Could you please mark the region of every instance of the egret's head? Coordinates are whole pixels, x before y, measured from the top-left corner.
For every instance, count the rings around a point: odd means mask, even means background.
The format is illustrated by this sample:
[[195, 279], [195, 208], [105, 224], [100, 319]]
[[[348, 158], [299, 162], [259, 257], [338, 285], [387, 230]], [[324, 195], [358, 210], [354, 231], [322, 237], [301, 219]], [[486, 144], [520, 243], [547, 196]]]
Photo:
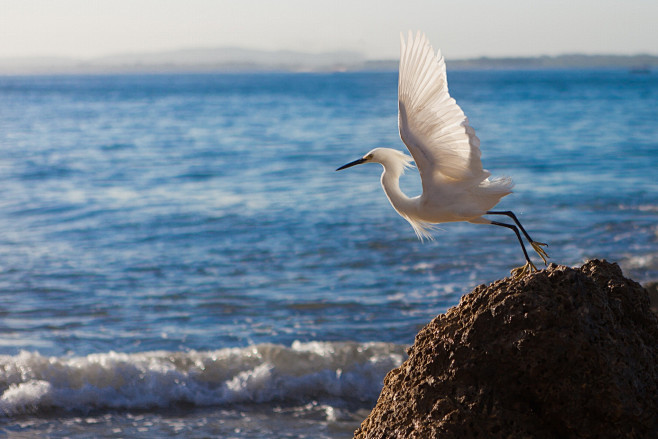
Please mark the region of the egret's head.
[[346, 164], [336, 169], [337, 171], [361, 164], [366, 163], [379, 163], [386, 166], [393, 167], [401, 167], [401, 170], [409, 166], [413, 159], [399, 151], [388, 148], [375, 148], [361, 158]]

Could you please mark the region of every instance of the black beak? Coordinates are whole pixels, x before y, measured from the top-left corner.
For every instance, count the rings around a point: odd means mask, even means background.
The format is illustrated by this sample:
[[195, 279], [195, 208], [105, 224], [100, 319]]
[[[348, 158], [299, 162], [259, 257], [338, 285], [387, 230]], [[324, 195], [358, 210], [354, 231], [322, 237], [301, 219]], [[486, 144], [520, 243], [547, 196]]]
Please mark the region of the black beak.
[[365, 158], [361, 158], [359, 159], [354, 161], [346, 164], [336, 169], [336, 171], [342, 170], [353, 166], [361, 164], [366, 162], [366, 160]]

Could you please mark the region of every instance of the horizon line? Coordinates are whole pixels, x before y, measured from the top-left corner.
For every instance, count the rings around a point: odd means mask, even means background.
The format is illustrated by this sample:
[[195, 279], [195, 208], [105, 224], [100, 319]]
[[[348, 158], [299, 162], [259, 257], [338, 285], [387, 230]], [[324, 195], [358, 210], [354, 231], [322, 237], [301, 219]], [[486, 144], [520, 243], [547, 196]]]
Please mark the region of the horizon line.
[[[147, 56], [173, 54], [185, 52], [240, 51], [238, 52], [267, 54], [286, 53], [311, 57], [345, 54], [356, 55], [367, 61], [397, 61], [399, 58], [369, 57], [365, 53], [353, 50], [340, 49], [317, 52], [309, 52], [290, 49], [262, 49], [229, 45], [225, 46], [188, 46], [177, 48], [154, 50], [113, 52], [108, 54], [88, 56], [78, 55], [51, 54], [31, 55], [0, 55], [0, 61], [57, 60], [62, 60], [82, 62], [91, 62], [110, 58]], [[550, 58], [570, 56], [597, 56], [630, 57], [645, 56], [658, 57], [658, 51], [654, 53], [643, 51], [629, 53], [573, 51], [574, 52], [563, 52], [554, 54], [540, 53], [535, 54], [479, 55], [445, 58], [457, 61], [467, 61], [485, 59], [515, 59], [538, 58]]]

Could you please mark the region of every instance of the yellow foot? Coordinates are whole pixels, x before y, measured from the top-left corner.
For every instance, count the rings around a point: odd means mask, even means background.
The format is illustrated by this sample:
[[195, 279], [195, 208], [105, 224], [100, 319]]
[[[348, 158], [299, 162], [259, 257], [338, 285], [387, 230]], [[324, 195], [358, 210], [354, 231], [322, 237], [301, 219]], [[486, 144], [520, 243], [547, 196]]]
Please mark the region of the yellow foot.
[[511, 270], [511, 274], [514, 279], [519, 279], [526, 275], [538, 270], [535, 265], [531, 262], [526, 262], [525, 266], [514, 268], [516, 269]]
[[549, 257], [546, 252], [542, 247], [547, 245], [546, 243], [536, 242], [534, 241], [530, 243], [533, 248], [542, 259], [545, 265], [547, 265], [547, 258], [550, 258]]

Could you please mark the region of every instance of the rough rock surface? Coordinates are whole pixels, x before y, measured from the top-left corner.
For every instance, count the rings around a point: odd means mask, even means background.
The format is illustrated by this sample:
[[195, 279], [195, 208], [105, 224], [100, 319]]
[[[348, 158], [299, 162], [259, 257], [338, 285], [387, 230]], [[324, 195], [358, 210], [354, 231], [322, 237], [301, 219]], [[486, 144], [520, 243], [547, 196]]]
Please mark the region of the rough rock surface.
[[417, 335], [406, 362], [388, 374], [376, 406], [354, 435], [358, 438], [658, 438], [658, 320], [651, 311], [647, 291], [634, 281], [624, 278], [618, 265], [594, 259], [577, 269], [551, 264], [547, 269], [518, 280], [508, 278], [486, 286], [479, 286], [461, 300], [459, 304], [433, 320]]
[[650, 282], [644, 285], [644, 286], [648, 293], [651, 306], [651, 310], [656, 314], [658, 314], [658, 282]]

